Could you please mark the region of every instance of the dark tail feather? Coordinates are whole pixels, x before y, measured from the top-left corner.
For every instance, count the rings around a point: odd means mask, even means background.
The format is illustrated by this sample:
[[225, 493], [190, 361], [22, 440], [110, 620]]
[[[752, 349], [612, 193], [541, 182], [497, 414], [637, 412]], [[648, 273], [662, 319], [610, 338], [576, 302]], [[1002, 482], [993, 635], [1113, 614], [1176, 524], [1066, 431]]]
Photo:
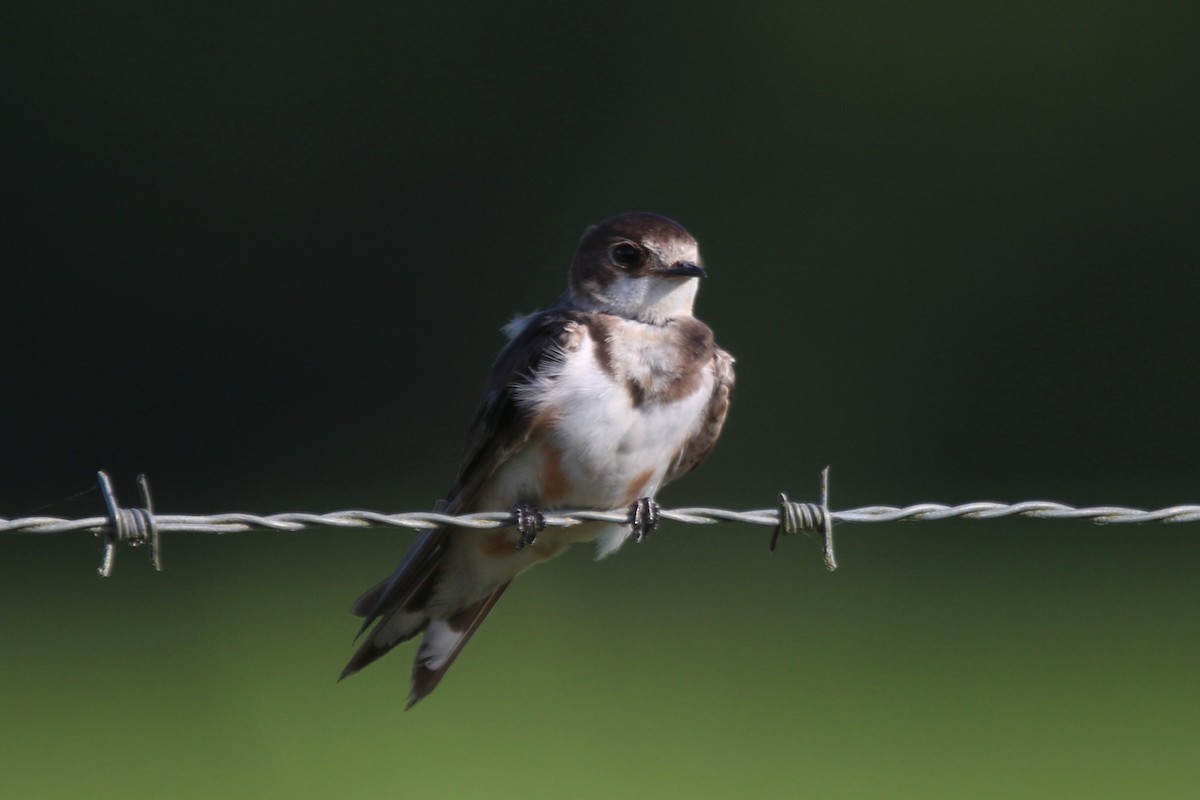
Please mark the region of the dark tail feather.
[[[423, 611], [424, 602], [432, 591], [434, 575], [432, 569], [425, 577], [424, 583], [416, 585], [413, 593], [399, 599], [391, 609], [380, 612], [378, 622], [362, 644], [347, 663], [339, 677], [339, 681], [351, 676], [388, 653], [391, 649], [411, 639], [424, 630], [430, 621]], [[375, 592], [388, 582], [369, 590], [368, 594]]]
[[364, 641], [343, 669], [339, 680], [349, 677], [388, 653], [393, 648], [425, 632], [412, 670], [412, 688], [406, 708], [410, 708], [434, 690], [507, 587], [505, 583], [480, 600], [446, 618], [431, 619], [425, 610], [436, 585], [439, 568], [447, 550], [448, 529], [431, 529], [424, 532], [412, 545], [398, 569], [388, 578], [369, 589], [355, 601], [351, 612], [365, 619], [356, 638], [369, 630]]
[[352, 675], [384, 655], [396, 646], [409, 640], [426, 628], [429, 619], [422, 611], [433, 590], [437, 571], [445, 552], [446, 530], [432, 529], [425, 532], [415, 541], [399, 567], [391, 576], [365, 592], [352, 606], [352, 613], [365, 618], [356, 639], [374, 624], [366, 640], [343, 669], [339, 681]]
[[384, 592], [391, 581], [391, 575], [389, 577], [382, 580], [362, 594], [354, 603], [351, 610], [352, 615], [364, 618], [371, 616], [372, 610], [377, 607]]
[[387, 654], [392, 648], [407, 641], [423, 629], [423, 625], [414, 631], [412, 635], [399, 638], [394, 641], [382, 645], [369, 638], [354, 654], [343, 669], [338, 678], [339, 682], [350, 676], [355, 674], [365, 667]]
[[428, 592], [427, 582], [440, 563], [445, 553], [449, 532], [446, 528], [436, 528], [423, 531], [410, 547], [401, 563], [391, 576], [368, 590], [356, 600], [352, 608], [352, 614], [365, 618], [356, 636], [360, 636], [379, 618], [387, 615], [402, 606], [411, 604], [414, 595], [423, 587]]
[[[406, 707], [406, 711], [435, 689], [460, 653], [509, 585], [505, 583], [476, 603], [458, 612], [448, 619], [427, 621], [428, 628], [413, 666], [411, 691]], [[435, 662], [434, 668], [428, 665]]]

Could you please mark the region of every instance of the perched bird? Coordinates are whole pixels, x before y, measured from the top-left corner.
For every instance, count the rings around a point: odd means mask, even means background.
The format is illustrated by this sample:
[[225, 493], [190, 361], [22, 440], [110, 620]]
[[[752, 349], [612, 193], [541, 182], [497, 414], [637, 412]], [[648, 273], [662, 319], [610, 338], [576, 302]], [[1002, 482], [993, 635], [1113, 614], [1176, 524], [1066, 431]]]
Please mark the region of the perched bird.
[[[454, 514], [512, 509], [518, 526], [486, 532], [437, 527], [420, 533], [395, 573], [360, 596], [352, 611], [365, 619], [359, 634], [371, 630], [342, 673], [344, 679], [423, 631], [413, 669], [408, 708], [432, 692], [511, 582], [525, 568], [563, 552], [571, 542], [598, 540], [598, 557], [613, 553], [630, 536], [640, 541], [657, 522], [658, 507], [653, 498], [662, 486], [695, 468], [709, 454], [725, 422], [734, 382], [733, 357], [715, 344], [711, 330], [691, 314], [699, 280], [706, 276], [695, 239], [677, 222], [656, 214], [637, 212], [614, 217], [585, 230], [571, 265], [567, 290], [547, 309], [513, 321], [505, 330], [511, 338], [491, 369], [482, 404], [470, 427], [459, 475], [439, 509]], [[543, 530], [542, 509], [577, 508], [608, 510], [632, 508], [633, 524], [593, 523]]]

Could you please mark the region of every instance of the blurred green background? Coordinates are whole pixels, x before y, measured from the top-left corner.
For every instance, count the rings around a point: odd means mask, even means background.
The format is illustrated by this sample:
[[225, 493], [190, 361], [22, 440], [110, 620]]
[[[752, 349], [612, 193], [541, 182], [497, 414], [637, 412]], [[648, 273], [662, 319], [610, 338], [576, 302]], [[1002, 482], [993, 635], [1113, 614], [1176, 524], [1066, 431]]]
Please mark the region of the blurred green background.
[[[94, 470], [109, 469], [129, 505], [136, 472], [148, 472], [160, 512], [428, 509], [452, 481], [464, 431], [505, 321], [555, 298], [583, 227], [619, 211], [647, 209], [677, 217], [699, 237], [709, 269], [698, 311], [738, 359], [739, 391], [725, 436], [706, 466], [662, 495], [663, 504], [769, 508], [778, 490], [813, 499], [821, 466], [833, 465], [833, 505], [1038, 499], [1151, 507], [1200, 500], [1199, 376], [1200, 14], [1191, 4], [1039, 3], [272, 3], [211, 5], [110, 1], [3, 11], [3, 276], [0, 280], [0, 515], [97, 516]], [[840, 527], [841, 571], [825, 574], [816, 547], [799, 537], [768, 556], [764, 528], [664, 526], [649, 542], [596, 565], [584, 547], [520, 579], [435, 696], [403, 715], [411, 649], [340, 685], [333, 682], [351, 650], [350, 600], [397, 562], [410, 537], [387, 531], [169, 537], [161, 575], [136, 551], [121, 552], [111, 581], [95, 576], [100, 544], [86, 537], [4, 537], [0, 544], [0, 747], [6, 795], [23, 798], [134, 797], [1185, 797], [1196, 793], [1199, 701], [1200, 544], [1196, 526], [1096, 527], [1084, 522], [956, 522]]]

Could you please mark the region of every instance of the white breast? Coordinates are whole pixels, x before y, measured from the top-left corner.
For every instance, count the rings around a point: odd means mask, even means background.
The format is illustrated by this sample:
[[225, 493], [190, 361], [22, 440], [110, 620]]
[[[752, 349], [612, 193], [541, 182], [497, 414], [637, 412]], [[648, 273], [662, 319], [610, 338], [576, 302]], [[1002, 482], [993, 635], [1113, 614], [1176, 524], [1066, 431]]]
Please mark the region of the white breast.
[[[617, 329], [609, 344], [614, 376], [603, 368], [596, 357], [597, 344], [587, 337], [579, 349], [554, 362], [521, 397], [533, 413], [549, 413], [556, 419], [548, 436], [559, 451], [572, 491], [562, 504], [602, 508], [621, 507], [642, 496], [654, 496], [674, 458], [697, 427], [712, 391], [711, 367], [692, 393], [668, 404], [648, 402], [638, 405], [627, 387], [626, 378], [635, 377], [645, 380], [671, 370], [672, 343], [658, 327], [631, 322]], [[643, 484], [633, 497], [629, 491], [639, 483]]]

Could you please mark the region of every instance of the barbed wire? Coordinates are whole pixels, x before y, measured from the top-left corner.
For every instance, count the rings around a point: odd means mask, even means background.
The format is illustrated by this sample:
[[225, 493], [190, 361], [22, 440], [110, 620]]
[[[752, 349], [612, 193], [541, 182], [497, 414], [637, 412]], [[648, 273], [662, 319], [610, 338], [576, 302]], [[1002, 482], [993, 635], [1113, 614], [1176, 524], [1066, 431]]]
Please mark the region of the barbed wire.
[[[223, 534], [256, 531], [293, 532], [316, 527], [365, 529], [378, 528], [423, 529], [440, 525], [485, 531], [517, 524], [513, 512], [483, 512], [459, 515], [430, 512], [385, 513], [363, 510], [349, 510], [321, 513], [293, 512], [273, 514], [225, 513], [205, 515], [156, 514], [152, 509], [147, 479], [137, 476], [143, 504], [142, 508], [122, 508], [117, 502], [108, 475], [101, 471], [98, 476], [108, 515], [70, 520], [54, 517], [0, 518], [0, 534], [48, 535], [66, 533], [91, 533], [105, 538], [105, 549], [100, 575], [111, 575], [116, 544], [149, 545], [155, 569], [161, 569], [161, 534], [185, 532]], [[995, 519], [1011, 517], [1087, 520], [1101, 524], [1200, 522], [1200, 505], [1179, 505], [1153, 510], [1113, 506], [1075, 507], [1051, 501], [1032, 500], [1009, 503], [981, 501], [952, 505], [924, 502], [903, 507], [877, 505], [837, 511], [828, 508], [828, 467], [822, 472], [821, 503], [794, 502], [781, 492], [776, 508], [741, 511], [710, 507], [688, 507], [659, 510], [659, 519], [686, 524], [706, 525], [733, 522], [774, 528], [769, 547], [774, 550], [780, 536], [803, 532], [824, 532], [824, 562], [830, 571], [837, 568], [833, 545], [833, 523], [911, 522], [953, 519]], [[569, 527], [589, 522], [632, 524], [634, 511], [563, 510], [544, 513], [545, 527]]]

